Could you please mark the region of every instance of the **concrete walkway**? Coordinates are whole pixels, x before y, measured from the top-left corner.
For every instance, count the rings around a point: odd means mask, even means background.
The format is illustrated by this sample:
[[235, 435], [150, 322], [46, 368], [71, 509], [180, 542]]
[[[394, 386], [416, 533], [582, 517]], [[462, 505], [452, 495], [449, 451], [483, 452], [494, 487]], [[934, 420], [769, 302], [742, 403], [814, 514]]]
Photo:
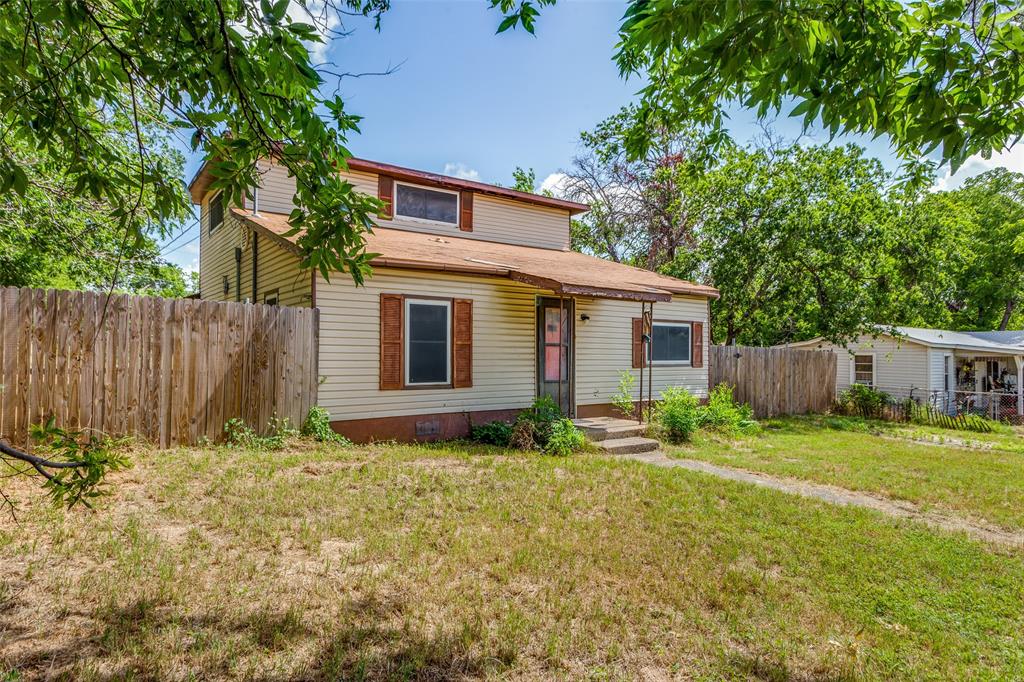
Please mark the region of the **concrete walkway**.
[[660, 451], [620, 456], [660, 467], [685, 469], [815, 499], [842, 506], [855, 506], [874, 510], [893, 517], [923, 522], [932, 527], [955, 532], [962, 532], [978, 540], [1007, 545], [1024, 546], [1024, 532], [1015, 532], [954, 516], [919, 509], [915, 504], [828, 485], [787, 478], [716, 465], [696, 460], [670, 458]]

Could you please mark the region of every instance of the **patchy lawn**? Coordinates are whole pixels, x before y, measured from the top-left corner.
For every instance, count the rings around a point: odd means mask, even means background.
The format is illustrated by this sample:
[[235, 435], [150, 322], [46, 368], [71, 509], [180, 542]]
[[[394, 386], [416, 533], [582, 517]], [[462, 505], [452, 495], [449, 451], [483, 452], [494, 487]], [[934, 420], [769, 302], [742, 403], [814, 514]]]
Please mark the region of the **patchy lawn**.
[[298, 445], [283, 453], [256, 453], [218, 449], [136, 452], [134, 469], [117, 474], [115, 492], [95, 513], [53, 511], [33, 489], [21, 486], [21, 525], [0, 524], [0, 662], [25, 678], [263, 679], [638, 678], [1007, 678], [1024, 670], [1024, 556], [857, 509], [841, 508], [694, 473], [584, 455], [564, 459], [451, 446], [339, 448]]
[[698, 438], [693, 445], [670, 449], [670, 454], [754, 471], [824, 483], [910, 501], [924, 508], [950, 513], [1015, 530], [1024, 528], [1024, 452], [1013, 449], [1021, 438], [1010, 429], [992, 434], [979, 434], [831, 417], [803, 417], [767, 421], [761, 434], [732, 441], [705, 437]]

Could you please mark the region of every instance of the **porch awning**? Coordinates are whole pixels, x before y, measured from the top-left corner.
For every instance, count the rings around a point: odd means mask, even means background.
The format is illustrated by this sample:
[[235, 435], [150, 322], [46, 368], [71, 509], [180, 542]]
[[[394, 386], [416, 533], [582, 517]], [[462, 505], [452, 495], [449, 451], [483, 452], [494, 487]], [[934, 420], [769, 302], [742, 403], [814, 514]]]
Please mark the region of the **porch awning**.
[[[669, 301], [674, 294], [718, 298], [717, 289], [575, 252], [499, 243], [461, 237], [449, 236], [378, 227], [366, 236], [367, 252], [381, 254], [370, 262], [375, 266], [425, 270], [435, 270], [506, 278], [565, 295], [643, 301]], [[233, 207], [232, 212], [248, 226], [293, 248], [298, 235], [284, 237], [290, 228], [285, 214], [263, 212], [256, 214]]]

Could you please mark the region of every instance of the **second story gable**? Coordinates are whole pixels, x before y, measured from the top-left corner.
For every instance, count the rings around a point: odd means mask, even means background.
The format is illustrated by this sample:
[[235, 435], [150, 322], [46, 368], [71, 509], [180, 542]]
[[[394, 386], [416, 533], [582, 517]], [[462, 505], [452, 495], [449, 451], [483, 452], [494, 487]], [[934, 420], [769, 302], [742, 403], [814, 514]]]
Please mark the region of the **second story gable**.
[[[389, 214], [375, 216], [374, 220], [380, 227], [559, 250], [569, 250], [571, 216], [587, 210], [587, 205], [467, 180], [409, 169], [393, 165], [353, 158], [342, 175], [360, 192], [381, 198], [390, 209]], [[287, 214], [294, 209], [295, 181], [280, 164], [267, 160], [260, 163], [261, 184], [256, 194], [257, 211]]]

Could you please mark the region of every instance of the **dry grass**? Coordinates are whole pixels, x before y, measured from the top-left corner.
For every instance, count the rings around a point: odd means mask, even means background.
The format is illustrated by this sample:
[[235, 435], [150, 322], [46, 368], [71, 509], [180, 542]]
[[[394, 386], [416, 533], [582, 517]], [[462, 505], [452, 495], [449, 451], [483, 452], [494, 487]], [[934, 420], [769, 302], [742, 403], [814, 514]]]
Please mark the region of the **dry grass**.
[[966, 540], [891, 521], [864, 510], [842, 509], [690, 473], [584, 456], [560, 459], [450, 446], [335, 449], [299, 445], [281, 454], [216, 449], [135, 452], [136, 467], [117, 476], [113, 494], [96, 513], [53, 511], [33, 488], [22, 488], [21, 523], [0, 525], [0, 668], [25, 679], [338, 679], [587, 678], [600, 679], [747, 678], [780, 679], [1013, 676], [1024, 668], [1024, 560]]

